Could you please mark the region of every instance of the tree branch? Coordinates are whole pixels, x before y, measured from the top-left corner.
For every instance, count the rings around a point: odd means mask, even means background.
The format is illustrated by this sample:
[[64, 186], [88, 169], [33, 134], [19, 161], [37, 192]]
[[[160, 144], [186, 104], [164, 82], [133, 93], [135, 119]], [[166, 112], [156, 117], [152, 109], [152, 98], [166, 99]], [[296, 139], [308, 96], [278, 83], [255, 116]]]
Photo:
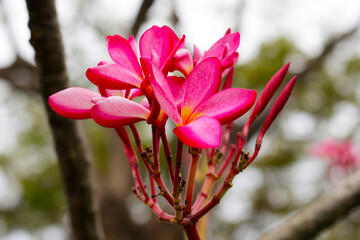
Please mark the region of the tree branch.
[[0, 76], [3, 80], [8, 82], [14, 87], [19, 90], [39, 92], [40, 88], [38, 78], [38, 74], [36, 70], [35, 66], [29, 63], [19, 56], [18, 56], [13, 63], [9, 66], [5, 68], [0, 69]]
[[136, 36], [142, 23], [145, 22], [146, 18], [146, 15], [148, 11], [154, 2], [154, 0], [143, 0], [142, 4], [139, 10], [136, 18], [133, 25], [132, 24], [131, 31], [131, 35]]
[[328, 194], [315, 201], [282, 224], [274, 229], [263, 235], [259, 240], [295, 240], [310, 239], [316, 236], [323, 230], [349, 214], [351, 210], [360, 205], [360, 170], [351, 176], [342, 184], [336, 187]]
[[31, 37], [30, 42], [34, 48], [36, 61], [40, 77], [41, 91], [48, 115], [50, 126], [52, 130], [57, 154], [69, 208], [72, 228], [75, 239], [80, 240], [97, 240], [102, 239], [102, 232], [100, 223], [92, 194], [92, 189], [90, 173], [90, 161], [86, 155], [76, 126], [72, 120], [66, 119], [58, 115], [50, 109], [47, 103], [50, 95], [68, 86], [68, 78], [65, 63], [63, 44], [57, 17], [56, 9], [54, 0], [26, 0], [29, 16], [29, 26], [31, 33]]
[[359, 24], [356, 24], [353, 28], [329, 40], [325, 45], [321, 53], [316, 57], [308, 61], [305, 68], [300, 72], [295, 74], [298, 76], [298, 79], [305, 79], [308, 75], [310, 73], [321, 66], [326, 59], [338, 45], [346, 40], [352, 36], [357, 32], [359, 28]]

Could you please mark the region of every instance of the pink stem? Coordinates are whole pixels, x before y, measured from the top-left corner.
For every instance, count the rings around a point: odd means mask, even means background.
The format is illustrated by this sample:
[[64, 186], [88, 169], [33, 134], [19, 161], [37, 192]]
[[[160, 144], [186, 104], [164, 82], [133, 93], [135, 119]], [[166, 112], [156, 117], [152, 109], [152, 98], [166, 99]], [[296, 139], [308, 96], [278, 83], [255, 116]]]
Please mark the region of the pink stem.
[[230, 149], [225, 160], [222, 164], [222, 165], [217, 173], [217, 174], [220, 178], [221, 176], [225, 170], [227, 166], [228, 166], [231, 159], [232, 158], [235, 151], [235, 145], [232, 145], [231, 144]]
[[191, 152], [192, 158], [191, 163], [189, 167], [188, 182], [186, 190], [185, 202], [186, 200], [187, 204], [184, 210], [184, 216], [186, 216], [191, 213], [191, 209], [192, 205], [193, 195], [195, 183], [195, 178], [198, 165], [201, 154], [201, 150], [197, 149], [192, 149], [192, 154]]
[[160, 133], [161, 138], [164, 148], [165, 155], [168, 166], [171, 182], [175, 181], [174, 180], [174, 170], [172, 161], [172, 156], [170, 147], [165, 133], [165, 128], [162, 132], [161, 130], [161, 135]]
[[148, 171], [150, 175], [153, 174], [153, 170], [151, 168], [148, 163], [148, 159], [145, 157], [143, 148], [142, 147], [141, 140], [137, 130], [134, 124], [130, 124], [130, 128], [133, 134], [137, 148], [142, 160]]
[[193, 223], [188, 226], [184, 228], [185, 232], [187, 236], [188, 240], [201, 240], [201, 239], [195, 224]]
[[161, 195], [173, 206], [174, 205], [173, 198], [169, 193], [169, 192], [161, 176], [161, 174], [159, 162], [159, 139], [156, 128], [152, 126], [153, 146], [153, 153], [154, 165], [152, 177], [154, 179], [158, 186], [160, 190]]

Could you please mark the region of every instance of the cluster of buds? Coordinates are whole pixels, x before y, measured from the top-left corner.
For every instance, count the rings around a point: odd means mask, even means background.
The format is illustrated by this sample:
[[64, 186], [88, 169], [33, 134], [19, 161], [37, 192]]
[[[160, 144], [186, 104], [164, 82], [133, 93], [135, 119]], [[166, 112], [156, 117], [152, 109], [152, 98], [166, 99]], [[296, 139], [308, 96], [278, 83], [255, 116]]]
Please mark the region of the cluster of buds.
[[[196, 222], [218, 204], [231, 185], [234, 177], [248, 166], [258, 155], [264, 135], [287, 101], [297, 78], [295, 77], [286, 85], [275, 102], [259, 134], [253, 155], [243, 150], [251, 124], [265, 108], [285, 77], [290, 64], [282, 67], [271, 79], [257, 100], [257, 91], [232, 87], [234, 68], [238, 58], [237, 48], [240, 42], [240, 34], [229, 31], [209, 49], [203, 53], [194, 45], [193, 55], [185, 46], [185, 36], [179, 37], [167, 26], [159, 27], [153, 26], [142, 35], [139, 42], [140, 55], [137, 50], [137, 45], [133, 36], [126, 39], [117, 35], [107, 37], [108, 50], [113, 63], [103, 61], [86, 71], [87, 78], [98, 87], [99, 93], [82, 88], [72, 87], [56, 93], [49, 98], [50, 107], [59, 114], [67, 118], [78, 119], [90, 118], [103, 127], [114, 128], [121, 139], [131, 168], [134, 184], [134, 193], [162, 220], [183, 226], [189, 239], [200, 239], [196, 227]], [[237, 144], [230, 144], [229, 139], [232, 123], [255, 105], [242, 131], [237, 137]], [[206, 154], [207, 168], [206, 178], [199, 193], [194, 195], [195, 179], [202, 153]], [[152, 147], [143, 147], [139, 133], [135, 125], [138, 121], [146, 121], [152, 130]], [[166, 122], [170, 119], [175, 124], [174, 133], [178, 139], [176, 154], [172, 154], [165, 129]], [[166, 183], [161, 172], [159, 157], [160, 144], [163, 145], [170, 182]], [[128, 134], [133, 134], [137, 151], [147, 170], [149, 179], [148, 188], [139, 169], [139, 159]], [[156, 199], [161, 195], [174, 210], [165, 212]], [[216, 190], [214, 186], [218, 179], [223, 179], [220, 188]], [[184, 144], [190, 148], [188, 152], [183, 151]], [[189, 163], [183, 164], [184, 159], [191, 159]], [[211, 191], [216, 193], [210, 196]]]

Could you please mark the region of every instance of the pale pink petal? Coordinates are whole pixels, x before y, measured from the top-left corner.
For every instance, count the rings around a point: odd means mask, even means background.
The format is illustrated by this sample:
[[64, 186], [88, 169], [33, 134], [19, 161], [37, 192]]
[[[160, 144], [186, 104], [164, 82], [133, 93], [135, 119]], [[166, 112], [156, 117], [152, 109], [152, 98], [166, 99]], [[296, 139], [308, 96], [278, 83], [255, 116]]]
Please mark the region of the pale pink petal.
[[50, 106], [54, 111], [62, 116], [73, 119], [83, 119], [90, 118], [90, 110], [93, 105], [91, 99], [97, 97], [101, 97], [101, 95], [97, 93], [87, 89], [78, 87], [73, 87], [61, 91], [54, 94], [50, 96], [48, 100]]
[[128, 40], [118, 35], [113, 35], [115, 36], [107, 36], [108, 50], [111, 57], [115, 63], [133, 73], [139, 77], [141, 78], [142, 76], [142, 72], [138, 61], [135, 53], [129, 43]]
[[90, 68], [86, 71], [86, 75], [89, 80], [97, 86], [109, 89], [122, 89], [135, 88], [139, 88], [142, 80], [138, 76], [127, 70], [115, 64], [107, 64], [103, 65], [97, 66]]
[[201, 103], [206, 100], [218, 91], [221, 83], [221, 68], [220, 61], [215, 58], [208, 58], [197, 65], [193, 70], [186, 81], [186, 83], [183, 102], [182, 106], [181, 117], [185, 123], [190, 116], [194, 109]]
[[117, 90], [105, 89], [106, 95], [106, 97], [115, 96], [125, 97], [125, 94], [126, 90]]
[[206, 148], [214, 148], [219, 147], [221, 143], [222, 133], [222, 129], [220, 123], [215, 119], [208, 117], [201, 117], [186, 125], [175, 128], [174, 132], [181, 142], [191, 147], [203, 149]]
[[143, 97], [140, 102], [140, 106], [141, 104], [143, 106], [149, 110], [150, 110], [150, 105], [148, 99], [145, 97]]
[[[116, 90], [101, 88], [99, 88], [99, 92], [100, 92], [102, 96], [106, 97], [113, 96], [118, 96], [125, 97], [126, 95], [126, 91], [129, 91], [127, 90]], [[140, 89], [135, 88], [137, 89], [130, 89], [130, 91], [127, 97], [127, 98], [131, 100], [132, 99], [135, 97], [142, 96], [143, 94], [140, 90]]]
[[229, 45], [228, 53], [230, 54], [236, 51], [240, 43], [240, 34], [237, 32], [234, 33], [226, 34], [213, 45], [212, 46], [209, 50], [205, 52], [202, 58], [202, 60], [203, 60], [209, 57], [215, 57], [219, 59], [221, 59], [225, 56], [223, 56], [224, 52], [224, 46]]
[[175, 45], [174, 41], [178, 42], [179, 39], [175, 35], [172, 30], [165, 26], [163, 27], [154, 26], [149, 29], [141, 36], [139, 44], [140, 48], [140, 53], [141, 57], [151, 59], [152, 51], [156, 52], [159, 58], [159, 66], [161, 66], [165, 63], [168, 56], [171, 52]]
[[91, 116], [94, 120], [96, 122], [100, 125], [106, 127], [114, 128], [121, 125], [125, 125], [137, 122], [142, 120], [146, 120], [149, 114], [149, 110], [137, 103], [122, 97], [115, 96], [111, 96], [100, 101], [95, 105], [91, 109]]
[[252, 90], [236, 88], [231, 88], [223, 90], [217, 93], [201, 104], [195, 110], [188, 121], [191, 121], [201, 116], [206, 116], [211, 117], [218, 120], [222, 125], [234, 121], [248, 111], [253, 105], [256, 99], [256, 91]]
[[149, 78], [156, 98], [158, 101], [161, 107], [165, 112], [174, 122], [177, 126], [182, 125], [182, 121], [179, 114], [177, 109], [175, 100], [172, 94], [172, 92], [164, 75], [152, 62], [147, 59], [141, 59], [141, 62], [147, 73], [147, 78]]
[[185, 77], [188, 77], [193, 68], [193, 62], [192, 57], [190, 53], [187, 49], [179, 49], [173, 57], [170, 71], [174, 71], [177, 70], [184, 74]]
[[128, 99], [130, 99], [130, 100], [136, 97], [143, 96], [143, 92], [140, 91], [142, 90], [135, 88], [134, 89], [130, 89], [130, 93], [129, 94]]

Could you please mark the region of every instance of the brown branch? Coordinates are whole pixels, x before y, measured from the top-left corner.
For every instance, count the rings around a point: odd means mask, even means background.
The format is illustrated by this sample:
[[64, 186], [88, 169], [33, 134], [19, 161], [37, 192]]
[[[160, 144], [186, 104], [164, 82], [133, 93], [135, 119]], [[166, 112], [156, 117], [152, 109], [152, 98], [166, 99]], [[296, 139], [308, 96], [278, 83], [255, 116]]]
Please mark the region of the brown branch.
[[146, 18], [146, 15], [148, 11], [154, 2], [154, 0], [143, 0], [142, 4], [139, 10], [136, 18], [133, 25], [132, 24], [131, 31], [131, 35], [136, 36], [142, 23], [145, 22]]
[[13, 63], [9, 66], [5, 68], [0, 69], [0, 76], [3, 80], [8, 82], [14, 87], [19, 90], [39, 92], [40, 88], [38, 78], [38, 74], [35, 67], [31, 64], [19, 56], [18, 56]]
[[75, 239], [80, 240], [98, 240], [103, 238], [100, 222], [98, 216], [98, 210], [95, 206], [92, 191], [90, 172], [90, 161], [86, 155], [76, 126], [73, 121], [61, 117], [53, 112], [49, 107], [47, 102], [50, 95], [68, 86], [68, 78], [65, 63], [63, 44], [57, 17], [56, 9], [54, 0], [26, 0], [29, 16], [29, 26], [31, 33], [30, 43], [34, 46], [36, 62], [39, 70], [41, 90], [53, 135], [64, 186], [68, 203], [72, 228]]
[[354, 208], [360, 206], [360, 170], [351, 176], [342, 184], [336, 187], [328, 194], [315, 201], [282, 224], [274, 229], [263, 235], [259, 240], [295, 240], [310, 239], [318, 234], [323, 230], [336, 222], [340, 219], [347, 216]]
[[326, 59], [338, 45], [348, 39], [352, 36], [357, 32], [359, 28], [358, 24], [356, 24], [353, 28], [348, 31], [341, 34], [329, 40], [325, 45], [321, 53], [316, 57], [308, 61], [305, 67], [301, 72], [297, 73], [295, 73], [298, 77], [298, 79], [305, 79], [308, 75], [310, 73], [320, 67]]

